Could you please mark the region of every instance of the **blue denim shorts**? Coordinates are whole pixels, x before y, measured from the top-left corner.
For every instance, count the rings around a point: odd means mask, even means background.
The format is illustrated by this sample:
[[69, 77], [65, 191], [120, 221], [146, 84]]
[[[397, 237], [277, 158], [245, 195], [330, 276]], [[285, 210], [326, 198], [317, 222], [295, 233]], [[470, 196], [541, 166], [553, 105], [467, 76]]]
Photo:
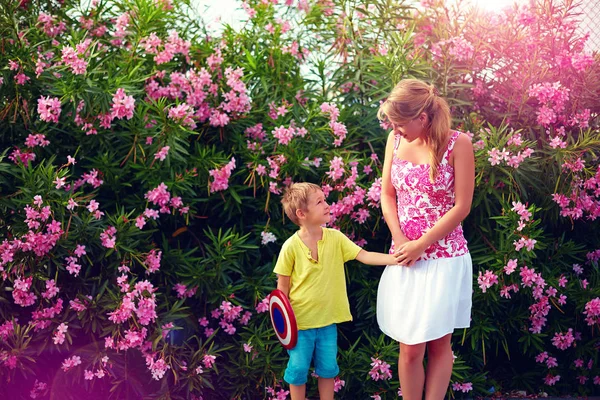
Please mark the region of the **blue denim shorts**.
[[336, 323], [325, 327], [298, 331], [298, 340], [296, 346], [292, 349], [288, 351], [290, 357], [288, 363], [284, 376], [284, 380], [289, 384], [294, 385], [302, 385], [306, 383], [311, 362], [314, 358], [315, 371], [318, 376], [322, 378], [335, 378], [339, 372], [339, 368], [337, 362], [337, 328]]

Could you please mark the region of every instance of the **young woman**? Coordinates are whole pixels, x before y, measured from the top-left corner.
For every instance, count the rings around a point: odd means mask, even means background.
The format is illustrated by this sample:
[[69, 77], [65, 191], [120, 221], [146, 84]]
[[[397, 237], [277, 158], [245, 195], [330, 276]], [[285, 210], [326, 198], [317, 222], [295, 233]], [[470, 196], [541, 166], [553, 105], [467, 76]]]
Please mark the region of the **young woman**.
[[[400, 343], [399, 362], [399, 378], [404, 400], [421, 400], [425, 390], [425, 400], [443, 399], [449, 385], [453, 362], [451, 339], [453, 329], [470, 327], [472, 284], [472, 263], [460, 222], [470, 213], [474, 187], [474, 156], [471, 141], [467, 135], [450, 129], [451, 119], [448, 105], [433, 86], [419, 80], [407, 79], [398, 83], [380, 109], [378, 116], [392, 125], [393, 131], [388, 135], [382, 180], [381, 204], [384, 218], [391, 232], [393, 240], [391, 252], [399, 251], [401, 268], [388, 266], [385, 270], [379, 283], [377, 305], [377, 317], [380, 328], [384, 333]], [[426, 349], [428, 359], [426, 372], [422, 367]]]

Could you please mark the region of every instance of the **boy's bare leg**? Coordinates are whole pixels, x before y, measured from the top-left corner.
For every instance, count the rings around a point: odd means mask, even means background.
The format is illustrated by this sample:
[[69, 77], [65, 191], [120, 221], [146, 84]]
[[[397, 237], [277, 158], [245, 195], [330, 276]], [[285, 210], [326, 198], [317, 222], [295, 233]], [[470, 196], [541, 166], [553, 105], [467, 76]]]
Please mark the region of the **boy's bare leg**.
[[334, 378], [318, 378], [318, 385], [320, 400], [334, 400]]
[[302, 385], [290, 385], [290, 390], [291, 400], [305, 400], [306, 398], [306, 385], [304, 384]]

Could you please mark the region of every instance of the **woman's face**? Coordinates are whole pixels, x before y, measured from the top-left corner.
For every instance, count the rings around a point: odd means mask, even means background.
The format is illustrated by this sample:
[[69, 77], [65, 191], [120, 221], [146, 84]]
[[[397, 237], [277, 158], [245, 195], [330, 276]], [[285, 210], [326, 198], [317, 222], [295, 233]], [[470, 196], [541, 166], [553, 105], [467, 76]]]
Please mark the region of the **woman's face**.
[[423, 136], [424, 132], [423, 124], [420, 118], [409, 120], [409, 121], [392, 122], [392, 126], [395, 134], [399, 134], [404, 139], [411, 142]]

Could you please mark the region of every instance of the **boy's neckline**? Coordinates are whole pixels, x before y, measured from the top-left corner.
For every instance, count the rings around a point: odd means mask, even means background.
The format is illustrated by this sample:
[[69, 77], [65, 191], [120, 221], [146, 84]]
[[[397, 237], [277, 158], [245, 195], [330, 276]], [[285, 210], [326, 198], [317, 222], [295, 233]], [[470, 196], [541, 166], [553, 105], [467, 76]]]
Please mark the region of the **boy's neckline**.
[[[313, 258], [312, 256], [312, 252], [310, 248], [304, 241], [300, 235], [300, 231], [301, 230], [297, 231], [295, 235], [300, 243], [304, 253], [312, 264], [319, 264], [320, 258], [320, 254], [317, 254], [317, 259]], [[325, 229], [323, 227], [319, 227], [321, 228], [321, 239], [317, 240], [317, 252], [319, 253], [319, 245], [323, 242], [325, 233]]]
[[[304, 242], [303, 237], [304, 235], [306, 239], [310, 239], [314, 238], [308, 230], [302, 230], [302, 228], [296, 232], [296, 233], [298, 237], [303, 243], [306, 247], [306, 245]], [[320, 226], [319, 225], [320, 233], [320, 239], [317, 239], [317, 243], [323, 240], [324, 236], [324, 227]]]

